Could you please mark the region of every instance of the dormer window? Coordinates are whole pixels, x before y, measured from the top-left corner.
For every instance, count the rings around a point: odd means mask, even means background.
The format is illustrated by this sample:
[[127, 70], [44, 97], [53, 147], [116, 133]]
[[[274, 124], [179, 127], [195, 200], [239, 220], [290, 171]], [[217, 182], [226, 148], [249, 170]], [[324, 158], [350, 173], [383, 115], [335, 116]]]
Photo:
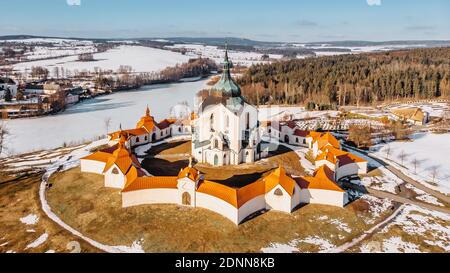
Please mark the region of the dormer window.
[[280, 188], [277, 188], [274, 193], [275, 196], [283, 196], [283, 193]]

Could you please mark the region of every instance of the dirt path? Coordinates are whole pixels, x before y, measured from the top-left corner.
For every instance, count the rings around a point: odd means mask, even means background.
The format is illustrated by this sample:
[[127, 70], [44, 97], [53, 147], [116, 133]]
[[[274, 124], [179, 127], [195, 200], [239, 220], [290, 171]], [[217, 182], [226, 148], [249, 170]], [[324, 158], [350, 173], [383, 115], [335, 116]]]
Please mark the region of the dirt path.
[[349, 249], [359, 244], [365, 240], [369, 238], [374, 234], [383, 228], [390, 223], [403, 211], [404, 205], [401, 205], [387, 218], [359, 236], [348, 242], [342, 245], [327, 251], [329, 253], [339, 253], [344, 252]]

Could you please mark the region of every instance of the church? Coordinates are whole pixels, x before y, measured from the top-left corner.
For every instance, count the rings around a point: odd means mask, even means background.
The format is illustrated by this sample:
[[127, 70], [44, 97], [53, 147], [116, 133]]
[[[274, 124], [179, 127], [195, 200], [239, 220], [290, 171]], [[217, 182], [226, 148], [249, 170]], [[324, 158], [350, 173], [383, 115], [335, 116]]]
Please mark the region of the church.
[[244, 163], [252, 163], [260, 159], [265, 156], [267, 152], [262, 151], [259, 130], [258, 111], [256, 107], [245, 100], [241, 93], [241, 89], [231, 76], [231, 72], [232, 64], [228, 57], [228, 51], [226, 48], [223, 72], [219, 81], [209, 90], [207, 94], [199, 98], [199, 103], [196, 108], [197, 117], [193, 123], [192, 152], [196, 161], [200, 163], [206, 163], [214, 166], [237, 165]]

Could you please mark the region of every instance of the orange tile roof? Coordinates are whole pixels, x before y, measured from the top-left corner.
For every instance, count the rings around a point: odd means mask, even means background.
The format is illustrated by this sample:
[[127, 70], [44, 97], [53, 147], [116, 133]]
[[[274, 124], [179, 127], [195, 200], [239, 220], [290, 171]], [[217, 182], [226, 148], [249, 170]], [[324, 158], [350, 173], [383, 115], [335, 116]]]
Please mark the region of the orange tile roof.
[[316, 161], [318, 161], [325, 160], [334, 164], [336, 164], [337, 160], [336, 156], [332, 153], [327, 151], [328, 152], [323, 152], [316, 157]]
[[263, 195], [266, 193], [265, 184], [265, 182], [261, 179], [255, 182], [245, 186], [237, 190], [238, 208], [242, 207], [244, 204], [258, 196]]
[[215, 182], [205, 180], [200, 182], [197, 191], [198, 192], [210, 195], [220, 199], [228, 203], [237, 208], [239, 208], [239, 206], [237, 194], [237, 189], [232, 188]]
[[108, 153], [100, 151], [101, 152], [96, 152], [90, 155], [83, 158], [80, 159], [82, 160], [89, 160], [102, 162], [106, 163], [108, 160], [112, 155]]
[[356, 163], [368, 162], [368, 161], [357, 156], [353, 154], [349, 153], [347, 153], [347, 154], [339, 156], [338, 157], [339, 162], [339, 166], [344, 166], [349, 164]]
[[124, 138], [121, 138], [120, 142], [119, 140], [118, 148], [114, 151], [113, 155], [109, 157], [108, 161], [107, 161], [104, 169], [103, 172], [105, 172], [110, 169], [113, 165], [116, 165], [121, 171], [125, 176], [128, 172], [133, 163], [133, 161], [132, 157], [128, 151], [124, 146]]
[[178, 179], [177, 177], [139, 177], [130, 183], [127, 183], [127, 187], [126, 185], [122, 192], [128, 192], [149, 189], [177, 189]]
[[296, 129], [294, 133], [295, 136], [306, 137], [309, 135], [309, 131], [302, 130]]
[[345, 192], [340, 187], [334, 180], [334, 172], [325, 165], [323, 165], [316, 171], [313, 177], [302, 177], [297, 179], [298, 183], [302, 189], [315, 189], [328, 190], [332, 191]]
[[200, 175], [199, 171], [192, 167], [186, 167], [179, 172], [178, 177], [179, 179], [187, 177], [192, 180], [194, 181], [198, 181], [200, 179]]
[[293, 195], [295, 186], [295, 180], [291, 178], [291, 177], [287, 175], [285, 169], [282, 167], [280, 167], [263, 179], [265, 182], [265, 193], [269, 192], [278, 185], [281, 185], [287, 193], [291, 196]]
[[313, 138], [313, 140], [315, 140], [321, 136], [322, 134], [322, 133], [314, 131], [311, 131], [308, 136]]
[[326, 146], [329, 145], [330, 145], [336, 148], [340, 148], [340, 143], [330, 132], [326, 132], [328, 133], [323, 134], [316, 140], [318, 143], [318, 148], [321, 149]]
[[140, 128], [144, 129], [149, 133], [153, 132], [155, 124], [155, 122], [153, 116], [150, 115], [150, 109], [147, 107], [145, 115], [140, 119], [136, 126], [136, 128]]
[[166, 119], [157, 124], [157, 127], [162, 130], [168, 128], [169, 126], [177, 121], [176, 119]]

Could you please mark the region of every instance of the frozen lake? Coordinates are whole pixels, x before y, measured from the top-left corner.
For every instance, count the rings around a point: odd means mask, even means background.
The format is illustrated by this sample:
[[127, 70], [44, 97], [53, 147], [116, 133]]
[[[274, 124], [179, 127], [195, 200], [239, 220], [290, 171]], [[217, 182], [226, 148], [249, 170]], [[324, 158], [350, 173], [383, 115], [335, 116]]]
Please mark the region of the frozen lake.
[[5, 122], [11, 134], [6, 140], [7, 154], [19, 154], [39, 150], [56, 148], [68, 144], [72, 144], [95, 139], [106, 134], [105, 118], [111, 118], [110, 132], [118, 130], [121, 123], [124, 128], [135, 128], [137, 122], [145, 113], [146, 106], [149, 105], [152, 114], [157, 121], [169, 117], [171, 107], [186, 100], [191, 108], [193, 106], [195, 94], [206, 86], [207, 79], [202, 81], [173, 84], [147, 86], [137, 90], [121, 92], [85, 101], [69, 108], [63, 113], [56, 115], [30, 119], [24, 119], [10, 120]]

